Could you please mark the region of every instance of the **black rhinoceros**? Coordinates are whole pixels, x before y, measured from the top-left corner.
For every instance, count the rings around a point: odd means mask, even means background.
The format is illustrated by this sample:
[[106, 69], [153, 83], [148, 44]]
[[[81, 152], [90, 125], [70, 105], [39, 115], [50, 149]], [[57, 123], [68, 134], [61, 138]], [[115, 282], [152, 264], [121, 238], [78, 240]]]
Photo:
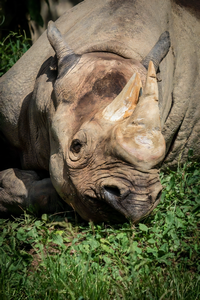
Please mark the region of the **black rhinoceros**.
[[103, 0], [99, 1], [85, 0], [58, 19], [55, 24], [50, 22], [48, 29], [21, 59], [0, 79], [0, 119], [1, 139], [0, 206], [1, 216], [11, 213], [16, 214], [31, 205], [36, 207], [42, 212], [51, 212], [55, 209], [59, 196], [65, 201], [86, 220], [101, 221], [123, 221], [125, 217], [135, 222], [148, 214], [158, 204], [162, 188], [159, 179], [159, 169], [162, 164], [175, 165], [180, 155], [184, 159], [187, 155], [188, 149], [193, 148], [195, 158], [199, 157], [200, 102], [199, 73], [200, 51], [200, 29], [198, 1], [187, 2], [182, 0], [171, 1], [167, 0]]

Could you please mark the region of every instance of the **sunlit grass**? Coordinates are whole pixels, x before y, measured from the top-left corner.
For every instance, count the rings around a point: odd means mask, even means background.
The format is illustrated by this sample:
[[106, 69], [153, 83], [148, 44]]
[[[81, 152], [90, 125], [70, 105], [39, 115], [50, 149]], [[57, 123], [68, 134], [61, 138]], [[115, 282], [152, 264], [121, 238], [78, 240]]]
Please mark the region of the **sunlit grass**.
[[199, 299], [200, 293], [199, 235], [200, 179], [200, 167], [198, 163], [187, 163], [176, 171], [170, 171], [166, 174], [160, 174], [164, 189], [161, 202], [151, 215], [147, 219], [135, 226], [128, 223], [112, 226], [104, 224], [99, 225], [79, 223], [75, 223], [74, 216], [52, 216], [43, 215], [41, 219], [37, 219], [32, 216], [25, 214], [22, 219], [10, 220], [1, 220], [0, 231], [0, 263], [1, 267], [0, 282], [1, 286], [0, 299], [185, 299]]

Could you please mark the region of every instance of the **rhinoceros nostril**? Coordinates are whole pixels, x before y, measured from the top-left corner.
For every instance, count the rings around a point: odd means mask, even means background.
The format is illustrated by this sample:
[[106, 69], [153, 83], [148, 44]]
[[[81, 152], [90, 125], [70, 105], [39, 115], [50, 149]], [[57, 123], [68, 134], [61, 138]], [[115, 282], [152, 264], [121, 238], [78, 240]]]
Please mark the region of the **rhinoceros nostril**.
[[103, 187], [106, 192], [114, 196], [120, 197], [121, 195], [119, 188], [115, 186], [105, 186]]

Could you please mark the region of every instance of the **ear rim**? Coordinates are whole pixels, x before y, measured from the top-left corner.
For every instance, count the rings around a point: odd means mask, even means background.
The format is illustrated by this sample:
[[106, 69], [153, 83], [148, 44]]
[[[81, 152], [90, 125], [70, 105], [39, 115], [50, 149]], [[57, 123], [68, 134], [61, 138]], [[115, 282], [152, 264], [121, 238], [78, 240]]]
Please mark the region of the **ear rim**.
[[151, 50], [147, 55], [141, 62], [141, 63], [148, 71], [149, 62], [152, 61], [154, 65], [156, 73], [158, 69], [160, 63], [168, 53], [171, 46], [170, 35], [168, 31], [165, 31], [165, 32], [161, 34], [157, 42]]
[[68, 70], [78, 63], [81, 57], [81, 55], [76, 54], [69, 46], [66, 41], [65, 41], [63, 36], [53, 21], [49, 21], [47, 29], [47, 37], [51, 46], [54, 49], [57, 59], [58, 77], [62, 77], [63, 75], [67, 73]]

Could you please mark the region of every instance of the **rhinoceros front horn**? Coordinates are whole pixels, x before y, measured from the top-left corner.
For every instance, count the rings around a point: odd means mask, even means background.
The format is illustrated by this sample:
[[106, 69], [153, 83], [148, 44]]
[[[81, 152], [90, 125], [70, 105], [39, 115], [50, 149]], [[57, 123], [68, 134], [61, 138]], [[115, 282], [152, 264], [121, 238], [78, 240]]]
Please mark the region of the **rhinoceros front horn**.
[[103, 110], [102, 115], [104, 119], [113, 122], [117, 121], [122, 120], [130, 116], [133, 112], [137, 104], [139, 96], [140, 91], [142, 86], [141, 82], [140, 77], [137, 73], [134, 73], [132, 77], [131, 77], [126, 85], [117, 97]]
[[49, 21], [47, 29], [47, 36], [50, 43], [56, 54], [58, 62], [58, 72], [61, 77], [64, 72], [66, 72], [71, 67], [78, 62], [81, 56], [74, 53], [74, 52], [69, 46], [64, 39], [62, 35], [58, 29], [53, 21]]
[[147, 75], [146, 84], [144, 88], [142, 96], [140, 97], [137, 105], [131, 116], [120, 122], [114, 127], [111, 138], [111, 143], [110, 148], [113, 153], [114, 150], [114, 155], [121, 158], [135, 166], [135, 168], [145, 172], [153, 168], [164, 159], [165, 153], [165, 141], [161, 131], [160, 117], [158, 103], [158, 88], [155, 69], [152, 61], [150, 61]]

